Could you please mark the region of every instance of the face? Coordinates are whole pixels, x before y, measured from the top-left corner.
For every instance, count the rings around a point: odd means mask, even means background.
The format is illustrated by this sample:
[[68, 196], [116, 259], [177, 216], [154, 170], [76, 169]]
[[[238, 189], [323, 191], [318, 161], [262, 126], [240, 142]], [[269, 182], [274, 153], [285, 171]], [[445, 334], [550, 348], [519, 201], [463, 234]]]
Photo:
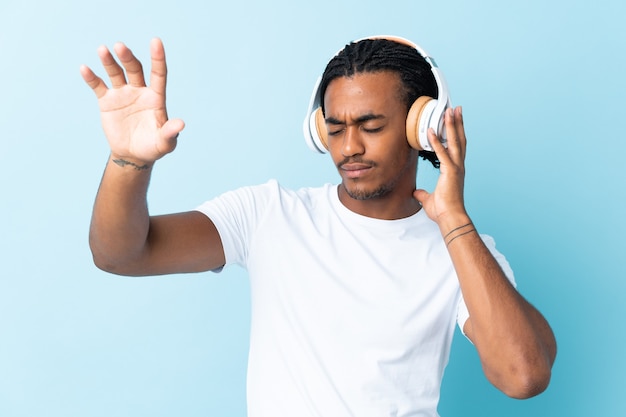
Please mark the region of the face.
[[410, 196], [415, 187], [417, 152], [410, 148], [406, 139], [406, 122], [407, 110], [406, 105], [401, 99], [400, 91], [401, 81], [396, 73], [387, 71], [372, 73], [360, 73], [350, 77], [340, 77], [330, 82], [325, 94], [325, 119], [328, 132], [328, 143], [329, 151], [341, 177], [340, 198], [343, 190], [350, 199], [361, 201], [388, 198], [395, 195]]

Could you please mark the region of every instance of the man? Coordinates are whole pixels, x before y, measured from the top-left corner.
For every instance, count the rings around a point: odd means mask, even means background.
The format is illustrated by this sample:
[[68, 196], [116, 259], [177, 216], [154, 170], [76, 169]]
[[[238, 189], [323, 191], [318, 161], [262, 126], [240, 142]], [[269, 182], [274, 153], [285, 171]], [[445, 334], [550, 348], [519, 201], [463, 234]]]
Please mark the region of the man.
[[[86, 66], [80, 73], [98, 97], [104, 129], [111, 151], [93, 210], [90, 241], [95, 263], [104, 270], [123, 275], [148, 275], [216, 270], [235, 263], [248, 269], [251, 285], [252, 313], [248, 383], [249, 416], [435, 416], [440, 386], [456, 321], [477, 349], [487, 378], [508, 396], [525, 398], [539, 394], [547, 387], [556, 351], [555, 337], [545, 319], [514, 288], [511, 270], [490, 237], [479, 235], [464, 207], [463, 193], [466, 140], [461, 108], [445, 109], [446, 148], [439, 129], [428, 129], [427, 144], [410, 146], [406, 127], [411, 104], [423, 96], [434, 97], [441, 93], [428, 63], [417, 49], [398, 40], [368, 39], [347, 45], [328, 65], [320, 86], [320, 134], [340, 174], [341, 184], [291, 191], [274, 181], [229, 192], [190, 212], [150, 217], [145, 197], [154, 162], [175, 149], [177, 136], [184, 126], [182, 120], [168, 119], [165, 104], [166, 62], [162, 43], [157, 38], [151, 42], [152, 64], [149, 87], [145, 83], [141, 64], [124, 44], [114, 45], [121, 66], [104, 46], [97, 51], [111, 82], [111, 89]], [[415, 189], [418, 155], [440, 164], [440, 177], [433, 193]]]

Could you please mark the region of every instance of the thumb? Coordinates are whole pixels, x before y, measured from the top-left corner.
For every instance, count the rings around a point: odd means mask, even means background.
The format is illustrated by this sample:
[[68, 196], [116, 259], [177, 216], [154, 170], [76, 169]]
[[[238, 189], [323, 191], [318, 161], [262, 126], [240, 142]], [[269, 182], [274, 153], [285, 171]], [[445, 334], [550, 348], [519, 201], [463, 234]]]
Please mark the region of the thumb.
[[161, 135], [163, 139], [175, 139], [182, 130], [184, 129], [185, 125], [184, 121], [180, 119], [169, 119], [162, 125], [161, 130]]
[[418, 189], [413, 192], [413, 197], [419, 202], [423, 205], [430, 195], [431, 194], [422, 189]]
[[161, 126], [159, 149], [164, 153], [168, 153], [172, 152], [175, 148], [177, 143], [177, 138], [180, 132], [184, 129], [185, 125], [183, 120], [179, 119], [170, 119]]

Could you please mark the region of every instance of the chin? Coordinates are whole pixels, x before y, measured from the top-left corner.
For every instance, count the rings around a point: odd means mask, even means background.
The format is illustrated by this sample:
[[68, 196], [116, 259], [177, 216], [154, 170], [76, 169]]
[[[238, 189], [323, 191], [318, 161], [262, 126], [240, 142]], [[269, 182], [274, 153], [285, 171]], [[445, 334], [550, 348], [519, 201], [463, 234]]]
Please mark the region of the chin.
[[389, 194], [390, 190], [388, 186], [382, 185], [377, 188], [371, 188], [369, 189], [357, 187], [349, 187], [344, 184], [343, 187], [349, 197], [356, 200], [362, 201], [381, 198]]

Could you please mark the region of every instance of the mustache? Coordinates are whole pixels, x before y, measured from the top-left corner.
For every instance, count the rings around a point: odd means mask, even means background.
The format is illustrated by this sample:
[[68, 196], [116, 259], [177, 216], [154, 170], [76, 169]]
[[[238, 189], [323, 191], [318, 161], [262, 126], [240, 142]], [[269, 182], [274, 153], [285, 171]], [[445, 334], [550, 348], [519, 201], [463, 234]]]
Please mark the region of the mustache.
[[347, 157], [335, 165], [339, 168], [342, 168], [345, 164], [354, 163], [358, 163], [368, 165], [372, 167], [378, 166], [377, 165], [377, 163], [371, 160], [369, 160], [365, 159], [360, 156], [357, 156], [353, 157]]

